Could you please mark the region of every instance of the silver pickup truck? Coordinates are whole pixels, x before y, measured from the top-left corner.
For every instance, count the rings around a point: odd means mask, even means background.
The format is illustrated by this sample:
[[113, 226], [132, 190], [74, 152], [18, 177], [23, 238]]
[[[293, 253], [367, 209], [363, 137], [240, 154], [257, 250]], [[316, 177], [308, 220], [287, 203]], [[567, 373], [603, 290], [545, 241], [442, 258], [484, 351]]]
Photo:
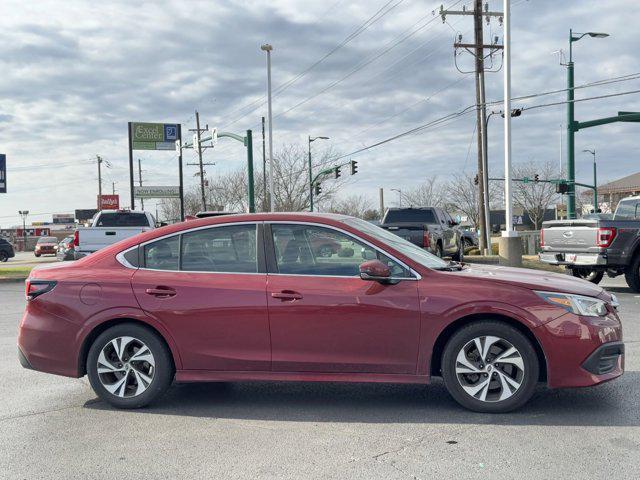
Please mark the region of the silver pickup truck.
[[633, 291], [640, 292], [640, 197], [629, 197], [620, 201], [613, 217], [609, 219], [598, 216], [583, 219], [550, 221], [544, 222], [541, 231], [541, 252], [539, 256], [540, 261], [556, 265], [565, 265], [576, 276], [598, 283], [605, 274], [612, 277], [624, 274], [627, 282]]

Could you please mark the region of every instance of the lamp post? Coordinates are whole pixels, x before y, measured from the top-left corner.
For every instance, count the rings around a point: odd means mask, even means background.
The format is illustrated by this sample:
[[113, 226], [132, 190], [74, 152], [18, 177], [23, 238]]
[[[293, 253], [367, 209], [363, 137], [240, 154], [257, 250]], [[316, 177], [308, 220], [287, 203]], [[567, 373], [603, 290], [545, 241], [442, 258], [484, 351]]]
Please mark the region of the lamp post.
[[26, 210], [21, 210], [20, 209], [19, 214], [22, 218], [23, 228], [23, 251], [26, 251], [27, 246], [26, 245], [26, 236], [27, 238], [26, 231], [26, 219], [30, 211]]
[[595, 149], [591, 150], [592, 149], [586, 149], [581, 152], [586, 153], [590, 153], [593, 157], [593, 182], [594, 190], [593, 188], [594, 208], [594, 213], [598, 213], [597, 185], [597, 172], [596, 157], [596, 153]]
[[606, 38], [610, 34], [597, 32], [575, 33], [570, 28], [569, 41], [569, 61], [567, 65], [567, 181], [568, 185], [567, 198], [567, 216], [570, 220], [576, 218], [575, 207], [575, 133], [577, 130], [575, 123], [574, 94], [574, 64], [572, 56], [573, 43], [578, 41], [586, 36], [594, 38]]
[[402, 193], [401, 189], [391, 189], [389, 190], [394, 191], [398, 193], [399, 202], [399, 206], [401, 209], [402, 205]]
[[275, 196], [274, 195], [273, 159], [272, 119], [272, 99], [271, 76], [271, 52], [274, 48], [269, 44], [265, 44], [261, 46], [261, 50], [266, 52], [267, 60], [267, 86], [268, 108], [268, 122], [269, 126], [268, 131], [269, 155], [269, 186], [270, 208], [271, 213], [275, 210], [274, 205]]
[[325, 136], [314, 137], [308, 136], [308, 158], [309, 180], [309, 190], [310, 208], [310, 212], [314, 212], [313, 193], [313, 180], [312, 163], [311, 146], [311, 142], [320, 139], [324, 140], [328, 140], [330, 138]]

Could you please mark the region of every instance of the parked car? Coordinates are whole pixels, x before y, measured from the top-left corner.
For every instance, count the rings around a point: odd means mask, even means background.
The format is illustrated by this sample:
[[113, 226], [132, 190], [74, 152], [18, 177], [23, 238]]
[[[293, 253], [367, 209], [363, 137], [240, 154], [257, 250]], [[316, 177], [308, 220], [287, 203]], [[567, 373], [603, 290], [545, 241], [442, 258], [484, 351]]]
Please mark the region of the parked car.
[[45, 236], [38, 239], [34, 250], [34, 254], [37, 258], [43, 255], [56, 255], [56, 250], [58, 243], [57, 237], [49, 236]]
[[[590, 283], [566, 275], [493, 266], [464, 266], [442, 260], [400, 237], [360, 219], [333, 214], [274, 213], [224, 216], [178, 223], [129, 238], [78, 261], [34, 268], [26, 282], [27, 303], [18, 334], [19, 357], [23, 367], [71, 377], [87, 376], [98, 397], [119, 408], [137, 408], [158, 399], [172, 382], [190, 382], [263, 380], [429, 383], [433, 376], [442, 376], [450, 395], [463, 406], [479, 412], [505, 412], [522, 406], [533, 394], [539, 380], [553, 388], [590, 386], [613, 379], [623, 374], [624, 349], [615, 296]], [[326, 258], [313, 254], [312, 236], [336, 238], [342, 246], [364, 254]]]
[[640, 197], [629, 197], [620, 201], [612, 219], [599, 215], [594, 217], [572, 220], [544, 221], [541, 231], [541, 252], [538, 256], [542, 262], [557, 265], [565, 265], [574, 276], [586, 279], [599, 284], [605, 273], [611, 277], [624, 274], [628, 285], [634, 292], [640, 292]]
[[68, 236], [58, 243], [57, 250], [57, 259], [60, 261], [67, 261], [75, 259], [75, 251], [73, 241], [74, 243], [74, 236]]
[[449, 256], [456, 261], [462, 261], [464, 256], [464, 247], [461, 232], [456, 226], [458, 225], [448, 213], [441, 208], [433, 207], [410, 207], [408, 208], [389, 208], [386, 212], [380, 225], [383, 228], [440, 257]]
[[0, 237], [0, 262], [7, 262], [9, 258], [14, 258], [15, 254], [12, 244], [5, 239]]
[[76, 259], [81, 258], [124, 239], [134, 236], [138, 234], [155, 228], [155, 219], [150, 213], [142, 211], [118, 210], [104, 210], [96, 213], [89, 227], [78, 228], [74, 235], [74, 255]]

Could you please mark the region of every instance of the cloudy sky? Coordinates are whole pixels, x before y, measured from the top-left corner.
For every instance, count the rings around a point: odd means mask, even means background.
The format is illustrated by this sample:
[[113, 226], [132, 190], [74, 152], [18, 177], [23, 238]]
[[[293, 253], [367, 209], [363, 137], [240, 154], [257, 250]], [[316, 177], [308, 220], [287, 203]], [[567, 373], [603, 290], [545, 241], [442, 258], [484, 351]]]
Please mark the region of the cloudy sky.
[[[274, 96], [274, 145], [305, 143], [307, 134], [332, 137], [323, 145], [316, 143], [313, 148], [331, 147], [344, 155], [465, 108], [475, 102], [473, 76], [456, 71], [452, 45], [457, 34], [472, 42], [472, 18], [449, 16], [445, 25], [435, 13], [443, 1], [413, 0], [334, 0], [154, 1], [3, 1], [0, 32], [0, 153], [7, 154], [9, 194], [0, 194], [0, 227], [18, 223], [17, 210], [30, 209], [33, 220], [50, 220], [51, 214], [94, 207], [97, 190], [96, 153], [111, 163], [104, 175], [104, 190], [110, 192], [114, 181], [117, 192], [128, 198], [127, 121], [180, 122], [184, 129], [194, 128], [194, 110], [199, 109], [203, 123], [239, 133], [251, 127], [259, 135], [266, 86], [265, 57], [259, 46], [267, 41], [273, 45], [273, 88], [288, 85]], [[566, 72], [554, 51], [567, 48], [568, 29], [610, 32], [607, 39], [585, 38], [575, 45], [576, 86], [640, 72], [640, 37], [633, 26], [640, 18], [640, 3], [635, 0], [582, 1], [513, 0], [513, 97], [552, 91], [566, 87]], [[456, 171], [475, 174], [474, 113], [357, 154], [361, 173], [351, 179], [349, 191], [377, 199], [377, 189], [399, 188], [409, 189], [429, 175], [445, 179]], [[565, 121], [565, 105], [531, 109], [512, 122], [514, 163], [560, 161], [561, 126]], [[615, 124], [578, 133], [576, 149], [596, 148], [602, 180], [609, 180], [638, 171], [638, 125]], [[169, 185], [178, 183], [176, 161], [173, 153], [139, 151], [147, 184]], [[613, 115], [620, 110], [640, 110], [640, 93], [576, 104], [578, 121]], [[240, 145], [228, 139], [206, 153], [209, 173], [240, 168], [246, 158]], [[502, 124], [495, 116], [490, 124], [490, 175], [502, 175]], [[640, 80], [634, 79], [579, 89], [577, 99], [640, 89]], [[487, 74], [487, 99], [502, 99], [502, 73]], [[514, 106], [530, 107], [564, 100], [564, 92], [514, 102]], [[577, 154], [578, 181], [590, 182], [590, 156]], [[504, 35], [495, 19], [485, 30], [486, 39]], [[472, 68], [470, 55], [459, 55], [458, 66], [463, 70]], [[186, 185], [196, 183], [194, 166], [185, 169]], [[457, 9], [472, 2], [451, 0], [445, 5]], [[502, 1], [491, 0], [491, 10], [501, 10]], [[256, 158], [261, 160], [261, 149], [256, 141]]]

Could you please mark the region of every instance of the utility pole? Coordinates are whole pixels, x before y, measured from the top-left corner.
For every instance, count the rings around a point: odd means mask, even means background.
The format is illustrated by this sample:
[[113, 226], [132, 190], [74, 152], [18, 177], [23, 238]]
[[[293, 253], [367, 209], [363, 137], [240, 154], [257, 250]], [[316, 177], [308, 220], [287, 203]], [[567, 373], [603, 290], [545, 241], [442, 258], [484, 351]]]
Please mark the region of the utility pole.
[[271, 70], [271, 52], [274, 48], [269, 44], [265, 44], [261, 46], [261, 50], [266, 52], [267, 64], [267, 87], [268, 109], [268, 114], [269, 126], [268, 130], [269, 138], [269, 161], [270, 203], [270, 210], [271, 212], [275, 211], [274, 179], [273, 156], [273, 134], [272, 101]]
[[98, 170], [98, 197], [97, 201], [98, 205], [98, 210], [100, 207], [100, 200], [102, 196], [102, 184], [101, 169], [101, 165], [103, 161], [100, 155], [96, 155]]
[[266, 152], [265, 129], [265, 118], [266, 117], [262, 116], [262, 149], [263, 165], [262, 169], [263, 177], [263, 206], [262, 208], [263, 212], [268, 210], [268, 204], [269, 206], [268, 199], [267, 181], [266, 164]]
[[[495, 51], [502, 49], [501, 45], [494, 44], [485, 45], [482, 21], [484, 16], [488, 24], [492, 17], [498, 17], [502, 22], [503, 12], [490, 12], [486, 3], [483, 11], [482, 0], [474, 0], [474, 8], [471, 12], [464, 7], [459, 11], [444, 10], [441, 6], [440, 14], [444, 23], [447, 15], [468, 15], [474, 18], [474, 44], [463, 43], [461, 34], [453, 45], [455, 49], [462, 48], [475, 57], [475, 67], [474, 71], [476, 96], [477, 146], [478, 156], [477, 167], [479, 180], [478, 185], [478, 203], [480, 226], [480, 248], [484, 253], [490, 246], [490, 236], [488, 226], [489, 218], [488, 171], [487, 147], [485, 83], [484, 79], [485, 69], [484, 61], [486, 49], [490, 50], [488, 56], [492, 56]], [[458, 68], [461, 73], [473, 73], [471, 72], [464, 72]]]
[[112, 194], [114, 195], [116, 194], [116, 190], [115, 188], [116, 182], [112, 182]]
[[197, 110], [195, 111], [196, 123], [197, 149], [199, 161], [199, 167], [201, 190], [201, 196], [203, 212], [207, 210], [205, 192], [205, 186], [204, 173], [202, 152], [201, 141], [201, 135], [199, 113]]
[[380, 219], [382, 220], [384, 216], [385, 211], [384, 204], [384, 192], [383, 188], [379, 188], [379, 192], [380, 212]]
[[[143, 185], [142, 174], [141, 164], [141, 160], [139, 157], [138, 162], [138, 168], [139, 182], [139, 186], [141, 186]], [[144, 199], [142, 198], [140, 198], [141, 206], [141, 208], [144, 212]]]

